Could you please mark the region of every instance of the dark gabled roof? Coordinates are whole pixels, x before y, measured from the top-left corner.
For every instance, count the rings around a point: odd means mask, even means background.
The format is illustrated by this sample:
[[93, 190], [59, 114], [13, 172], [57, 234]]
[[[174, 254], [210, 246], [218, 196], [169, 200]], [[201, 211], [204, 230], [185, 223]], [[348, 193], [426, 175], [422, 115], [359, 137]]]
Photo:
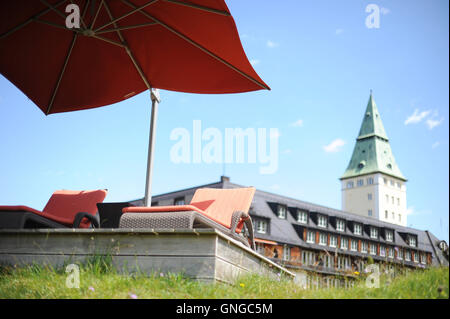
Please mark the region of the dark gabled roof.
[[[250, 210], [250, 213], [253, 218], [263, 218], [270, 221], [268, 234], [257, 234], [258, 238], [270, 240], [281, 244], [298, 245], [318, 249], [322, 249], [325, 247], [314, 244], [307, 243], [303, 241], [301, 234], [298, 233], [298, 227], [305, 227], [320, 230], [326, 232], [346, 235], [350, 237], [358, 237], [369, 242], [372, 240], [367, 236], [360, 236], [356, 235], [350, 230], [348, 226], [354, 223], [359, 223], [365, 226], [378, 227], [380, 230], [387, 229], [394, 231], [394, 242], [385, 242], [381, 236], [383, 232], [379, 232], [380, 239], [376, 241], [390, 245], [401, 246], [408, 247], [406, 240], [407, 235], [413, 235], [417, 236], [417, 245], [416, 249], [429, 252], [433, 254], [433, 264], [439, 264], [448, 265], [448, 263], [438, 246], [439, 240], [429, 232], [380, 221], [376, 219], [362, 216], [351, 213], [303, 201], [296, 199], [259, 190], [256, 190]], [[301, 224], [296, 220], [295, 211], [297, 209], [307, 211], [309, 216], [317, 214], [325, 215], [331, 218], [338, 218], [347, 221], [345, 232], [338, 232], [335, 228], [335, 224], [329, 222], [327, 228], [321, 228], [316, 225], [316, 222], [309, 218], [307, 224]], [[208, 184], [154, 196], [153, 201], [172, 199], [193, 194], [199, 188], [234, 188], [247, 187], [237, 184], [231, 183], [227, 177], [222, 177], [220, 182]], [[286, 215], [286, 219], [282, 219], [277, 216], [277, 204], [288, 206], [288, 211]], [[142, 205], [143, 200], [137, 200], [131, 203], [137, 205]], [[346, 254], [361, 254], [347, 250]], [[373, 256], [375, 259], [380, 257]]]

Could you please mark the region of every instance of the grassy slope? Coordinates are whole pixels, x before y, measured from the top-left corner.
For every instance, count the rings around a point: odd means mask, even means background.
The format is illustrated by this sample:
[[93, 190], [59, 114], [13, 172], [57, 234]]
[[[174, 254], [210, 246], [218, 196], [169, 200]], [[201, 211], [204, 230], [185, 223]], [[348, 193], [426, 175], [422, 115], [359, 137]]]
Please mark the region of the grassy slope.
[[138, 299], [151, 298], [251, 298], [386, 298], [449, 298], [449, 268], [437, 268], [417, 271], [395, 278], [388, 286], [383, 278], [379, 288], [370, 289], [365, 287], [363, 279], [353, 288], [347, 289], [333, 289], [303, 290], [294, 284], [283, 279], [279, 280], [270, 280], [254, 275], [244, 277], [237, 281], [235, 285], [215, 284], [205, 284], [186, 279], [179, 275], [129, 275], [119, 274], [112, 270], [106, 265], [97, 262], [80, 268], [80, 289], [68, 289], [65, 284], [67, 275], [63, 270], [55, 270], [39, 267], [33, 267], [14, 269], [2, 269], [0, 273], [0, 298], [131, 298], [134, 294]]

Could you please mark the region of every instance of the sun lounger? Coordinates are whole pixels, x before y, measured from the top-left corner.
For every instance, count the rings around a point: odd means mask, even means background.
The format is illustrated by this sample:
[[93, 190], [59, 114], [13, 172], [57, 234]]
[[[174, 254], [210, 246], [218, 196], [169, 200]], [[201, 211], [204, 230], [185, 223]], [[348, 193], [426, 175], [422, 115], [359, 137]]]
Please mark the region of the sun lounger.
[[[255, 188], [252, 187], [248, 188], [224, 189], [203, 188], [196, 191], [189, 205], [145, 207], [129, 207], [123, 208], [119, 228], [126, 228], [176, 229], [185, 228], [193, 229], [196, 228], [214, 228], [220, 231], [254, 249], [254, 239], [253, 226], [248, 212], [255, 192]], [[242, 232], [245, 223], [248, 233], [248, 238], [244, 238]]]
[[0, 229], [44, 228], [80, 228], [99, 227], [99, 220], [96, 204], [103, 201], [107, 193], [107, 190], [79, 191], [60, 190], [54, 192], [42, 212], [26, 206], [0, 206]]

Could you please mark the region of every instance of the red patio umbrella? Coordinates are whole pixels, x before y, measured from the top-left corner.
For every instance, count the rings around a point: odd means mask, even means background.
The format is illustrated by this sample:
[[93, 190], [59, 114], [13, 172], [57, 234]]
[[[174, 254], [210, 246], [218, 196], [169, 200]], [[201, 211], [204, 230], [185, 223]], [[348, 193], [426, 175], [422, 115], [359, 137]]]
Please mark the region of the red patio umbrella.
[[16, 0], [0, 2], [0, 72], [24, 93], [46, 114], [74, 111], [104, 106], [124, 100], [146, 90], [151, 91], [152, 108], [145, 199], [146, 206], [151, 202], [151, 183], [156, 116], [159, 99], [158, 89], [195, 93], [235, 93], [269, 89], [252, 68], [241, 45], [235, 23], [224, 0], [101, 0]]

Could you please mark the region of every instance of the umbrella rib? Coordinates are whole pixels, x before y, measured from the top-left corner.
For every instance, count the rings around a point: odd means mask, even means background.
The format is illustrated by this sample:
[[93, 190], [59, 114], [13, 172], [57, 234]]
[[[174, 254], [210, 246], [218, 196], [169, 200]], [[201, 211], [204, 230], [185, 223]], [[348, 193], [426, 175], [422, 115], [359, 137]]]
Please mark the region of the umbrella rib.
[[114, 32], [122, 30], [126, 30], [128, 29], [144, 27], [148, 26], [157, 25], [157, 23], [155, 22], [149, 22], [151, 23], [147, 23], [141, 24], [128, 26], [113, 28], [114, 29], [103, 30], [96, 33], [97, 34], [101, 34], [110, 32]]
[[48, 7], [55, 12], [61, 17], [62, 17], [64, 21], [66, 18], [66, 16], [53, 5], [49, 4], [46, 0], [39, 0]]
[[[124, 47], [127, 53], [136, 69], [143, 81], [147, 88], [150, 90], [151, 88], [150, 84], [142, 70], [140, 66], [134, 57], [123, 36], [120, 31], [121, 30], [117, 30], [117, 33], [120, 39], [124, 45]], [[109, 7], [106, 2], [105, 4], [105, 8], [110, 18], [113, 22], [113, 26], [117, 29], [117, 23], [112, 19], [114, 19]]]
[[231, 16], [231, 14], [229, 12], [211, 8], [195, 4], [187, 2], [183, 2], [176, 0], [163, 0], [166, 2], [172, 3], [178, 5], [184, 6], [196, 9], [225, 16]]
[[[98, 32], [100, 30], [105, 28], [105, 27], [110, 25], [118, 21], [123, 19], [136, 12], [148, 6], [157, 2], [159, 0], [152, 0], [147, 3], [139, 7], [137, 7], [133, 10], [117, 18], [94, 30], [94, 32]], [[40, 0], [42, 1], [44, 0]], [[105, 4], [106, 6], [106, 3]]]
[[79, 33], [81, 32], [75, 29], [68, 29], [66, 26], [62, 25], [58, 25], [58, 24], [47, 21], [46, 20], [34, 19], [34, 21], [40, 23], [44, 24], [58, 28], [63, 29], [67, 31], [71, 31]]
[[122, 48], [125, 48], [126, 46], [125, 44], [112, 40], [110, 40], [110, 39], [95, 35], [91, 35], [93, 36], [91, 37], [102, 41], [107, 42], [114, 45], [118, 46]]
[[[256, 84], [264, 89], [270, 90], [270, 88], [263, 84], [258, 81], [237, 68], [230, 63], [215, 54], [204, 47], [200, 44], [194, 41], [185, 35], [169, 26], [163, 22], [156, 18], [146, 12], [139, 9], [139, 12], [146, 16], [176, 35], [202, 51], [225, 65], [238, 73], [252, 82]], [[127, 0], [123, 0], [121, 1], [132, 7], [138, 7], [131, 2]]]
[[[7, 36], [24, 27], [30, 23], [36, 20], [36, 19], [52, 10], [52, 8], [47, 8], [39, 13], [23, 22], [2, 34], [0, 35], [0, 39], [2, 39]], [[68, 0], [63, 0], [56, 4], [55, 3], [55, 7], [57, 7], [67, 1]]]
[[102, 0], [98, 8], [94, 17], [94, 18], [91, 23], [90, 28], [91, 29], [93, 28], [97, 18], [104, 2], [104, 0]]
[[47, 116], [51, 110], [52, 107], [61, 82], [62, 78], [64, 74], [70, 57], [77, 38], [78, 33], [74, 33], [74, 35], [71, 43], [66, 57], [55, 87], [49, 104], [46, 113]]

